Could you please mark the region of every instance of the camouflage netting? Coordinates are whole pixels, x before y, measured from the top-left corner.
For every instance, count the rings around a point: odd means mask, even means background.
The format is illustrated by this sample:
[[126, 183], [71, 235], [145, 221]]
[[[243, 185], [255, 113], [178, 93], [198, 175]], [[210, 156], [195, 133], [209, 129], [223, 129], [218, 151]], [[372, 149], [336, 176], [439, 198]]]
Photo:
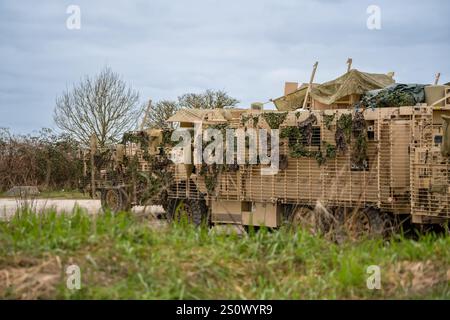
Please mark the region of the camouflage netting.
[[[363, 94], [368, 91], [386, 87], [395, 82], [390, 76], [383, 74], [366, 73], [353, 69], [334, 80], [321, 84], [313, 84], [311, 90], [310, 94], [313, 99], [323, 104], [330, 105], [347, 96], [353, 94]], [[292, 93], [274, 100], [274, 103], [278, 110], [285, 111], [291, 111], [302, 107], [304, 98], [307, 91], [307, 86], [303, 86], [296, 91]]]
[[367, 152], [368, 148], [367, 131], [364, 115], [362, 111], [356, 111], [353, 117], [351, 131], [352, 129], [352, 142], [351, 165], [353, 170], [366, 170], [368, 167], [368, 157]]
[[[326, 163], [327, 159], [334, 159], [336, 156], [336, 146], [324, 141], [320, 144], [320, 148], [313, 151], [309, 149], [312, 145], [313, 131], [313, 126], [317, 124], [317, 118], [312, 112], [305, 120], [294, 126], [287, 126], [281, 129], [280, 138], [283, 139], [288, 139], [289, 155], [294, 158], [306, 157], [315, 158], [319, 166]], [[283, 170], [287, 168], [288, 158], [284, 155], [280, 157], [280, 169]]]
[[378, 108], [389, 107], [412, 106], [417, 105], [415, 104], [425, 102], [425, 90], [424, 92], [425, 85], [419, 84], [392, 84], [385, 88], [366, 92], [362, 98], [360, 104], [363, 107]]
[[[127, 181], [131, 181], [134, 187], [129, 186], [136, 192], [137, 197], [142, 205], [149, 203], [164, 204], [168, 192], [173, 181], [173, 174], [168, 168], [171, 162], [167, 153], [167, 149], [173, 146], [173, 142], [169, 139], [174, 129], [165, 129], [160, 132], [161, 136], [160, 138], [151, 135], [150, 131], [138, 131], [125, 133], [122, 140], [121, 145], [126, 145], [129, 143], [135, 144], [136, 148], [141, 151], [142, 159], [139, 159], [138, 153], [128, 154], [124, 154], [122, 160], [117, 160], [113, 155], [113, 149], [97, 150], [94, 156], [94, 160], [97, 173], [105, 169], [107, 178], [112, 185], [120, 185]], [[148, 164], [148, 171], [141, 171], [140, 163], [143, 159]], [[90, 183], [90, 177], [86, 178], [85, 185]], [[90, 172], [89, 161], [88, 164], [88, 173]]]
[[317, 117], [312, 113], [303, 121], [295, 125], [287, 126], [282, 128], [280, 134], [280, 139], [288, 139], [289, 155], [294, 158], [306, 157], [315, 158], [319, 166], [324, 164], [330, 159], [334, 159], [339, 154], [343, 155], [351, 148], [351, 162], [352, 170], [366, 170], [368, 167], [368, 144], [366, 123], [363, 111], [356, 110], [353, 115], [350, 113], [342, 113], [339, 118], [335, 120], [335, 115], [322, 115], [324, 123], [329, 127], [328, 130], [332, 130], [332, 123], [334, 120], [336, 124], [335, 139], [335, 145], [324, 140], [321, 141], [320, 145], [316, 144], [312, 150], [313, 143], [313, 127], [318, 124]]

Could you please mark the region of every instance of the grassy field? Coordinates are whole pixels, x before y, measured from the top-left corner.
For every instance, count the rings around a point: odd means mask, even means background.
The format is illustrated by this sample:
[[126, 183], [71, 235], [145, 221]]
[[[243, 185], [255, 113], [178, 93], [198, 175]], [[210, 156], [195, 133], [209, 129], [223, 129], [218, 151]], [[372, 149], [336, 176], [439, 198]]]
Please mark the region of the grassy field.
[[[92, 198], [88, 195], [76, 190], [72, 191], [73, 190], [55, 190], [53, 191], [43, 191], [38, 194], [40, 195], [34, 196], [29, 196], [30, 198], [43, 199], [72, 199], [76, 200], [81, 199], [90, 199]], [[7, 196], [5, 191], [4, 193], [0, 193], [0, 198], [16, 198], [13, 196]]]
[[62, 191], [44, 191], [39, 194], [39, 198], [50, 199], [91, 199], [91, 197], [90, 196], [79, 191], [65, 191], [60, 190]]
[[[51, 212], [41, 215], [21, 213], [8, 222], [0, 222], [0, 298], [122, 299], [126, 298], [147, 299], [270, 299], [427, 298], [450, 299], [449, 275], [450, 257], [450, 237], [427, 235], [416, 241], [399, 237], [388, 242], [373, 240], [338, 245], [304, 232], [295, 233], [288, 230], [269, 231], [265, 230], [241, 236], [221, 234], [184, 225], [155, 227], [155, 222], [126, 213], [115, 215], [107, 214], [94, 217], [78, 211], [70, 215]], [[81, 269], [81, 289], [72, 291], [66, 288], [65, 267], [76, 263]], [[381, 290], [369, 290], [366, 285], [368, 265], [378, 265], [381, 269]]]

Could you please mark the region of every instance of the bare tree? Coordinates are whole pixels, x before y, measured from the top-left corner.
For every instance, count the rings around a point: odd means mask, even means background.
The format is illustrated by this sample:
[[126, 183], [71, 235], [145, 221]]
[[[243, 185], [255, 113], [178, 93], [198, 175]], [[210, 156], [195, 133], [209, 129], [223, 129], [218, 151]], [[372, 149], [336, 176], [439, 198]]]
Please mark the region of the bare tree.
[[89, 144], [89, 138], [93, 133], [97, 138], [99, 147], [101, 147], [119, 140], [125, 132], [136, 126], [138, 119], [142, 113], [142, 109], [139, 105], [139, 93], [128, 86], [117, 73], [115, 73], [109, 68], [105, 68], [98, 75], [93, 78], [87, 76], [79, 83], [73, 86], [71, 91], [67, 90], [61, 96], [57, 98], [54, 113], [54, 120], [58, 127], [68, 133], [75, 139], [87, 145]]
[[150, 108], [145, 126], [152, 128], [166, 128], [170, 125], [165, 121], [169, 118], [179, 110], [179, 106], [178, 106], [177, 102], [173, 101], [165, 100], [160, 101]]
[[226, 92], [222, 91], [207, 90], [204, 92], [199, 94], [193, 93], [188, 93], [178, 97], [177, 101], [164, 100], [160, 101], [154, 106], [150, 108], [145, 125], [145, 127], [158, 128], [165, 128], [170, 125], [165, 121], [182, 108], [209, 109], [231, 107], [235, 106], [239, 101], [229, 96]]
[[225, 92], [220, 90], [216, 91], [207, 89], [204, 93], [197, 94], [193, 93], [184, 94], [178, 98], [179, 107], [186, 108], [211, 109], [216, 108], [234, 107], [239, 102], [236, 98], [231, 97]]

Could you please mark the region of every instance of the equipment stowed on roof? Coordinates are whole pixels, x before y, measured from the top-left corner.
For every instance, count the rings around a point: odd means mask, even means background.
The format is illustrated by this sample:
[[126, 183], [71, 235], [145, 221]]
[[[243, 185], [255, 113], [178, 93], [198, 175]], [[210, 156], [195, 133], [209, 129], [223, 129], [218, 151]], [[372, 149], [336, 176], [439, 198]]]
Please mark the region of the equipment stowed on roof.
[[[355, 69], [351, 69], [350, 71], [339, 77], [331, 81], [326, 82], [322, 84], [312, 84], [309, 95], [317, 105], [315, 109], [334, 109], [339, 107], [339, 104], [344, 104], [352, 100], [357, 101], [357, 97], [371, 90], [383, 88], [395, 82], [391, 76], [387, 74], [368, 73], [359, 71]], [[302, 85], [299, 89], [291, 93], [273, 100], [277, 109], [281, 111], [291, 111], [302, 107], [308, 89], [308, 85]]]

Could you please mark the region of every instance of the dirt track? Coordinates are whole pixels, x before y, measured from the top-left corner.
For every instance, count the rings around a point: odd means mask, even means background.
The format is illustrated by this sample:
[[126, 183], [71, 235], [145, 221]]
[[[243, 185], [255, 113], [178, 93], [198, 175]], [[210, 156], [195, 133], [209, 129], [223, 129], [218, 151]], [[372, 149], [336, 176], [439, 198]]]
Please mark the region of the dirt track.
[[[99, 200], [83, 199], [74, 200], [70, 199], [37, 199], [33, 201], [32, 206], [36, 211], [41, 212], [50, 209], [54, 209], [60, 212], [71, 212], [75, 206], [85, 209], [92, 214], [98, 213], [101, 209], [101, 205]], [[0, 219], [8, 219], [15, 213], [19, 203], [13, 198], [0, 198]], [[158, 206], [151, 206], [149, 207], [134, 207], [133, 211], [137, 213], [145, 213], [149, 214], [163, 212], [162, 208]]]

